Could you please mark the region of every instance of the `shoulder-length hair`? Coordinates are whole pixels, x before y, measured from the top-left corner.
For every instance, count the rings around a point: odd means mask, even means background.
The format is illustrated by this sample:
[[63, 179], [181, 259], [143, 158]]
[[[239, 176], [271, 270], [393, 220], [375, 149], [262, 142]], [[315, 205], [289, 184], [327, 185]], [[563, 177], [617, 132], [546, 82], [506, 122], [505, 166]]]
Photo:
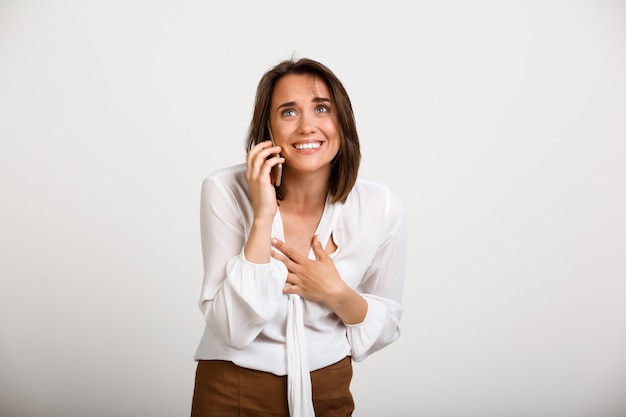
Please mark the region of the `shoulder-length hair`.
[[[336, 121], [340, 138], [340, 146], [337, 154], [331, 163], [331, 171], [329, 187], [329, 192], [332, 203], [340, 202], [344, 203], [356, 181], [361, 157], [359, 140], [351, 101], [343, 85], [334, 73], [321, 63], [307, 58], [295, 60], [284, 60], [266, 72], [261, 79], [257, 88], [252, 119], [250, 124], [246, 141], [246, 150], [249, 150], [257, 144], [269, 138], [269, 121], [272, 96], [276, 85], [281, 78], [288, 74], [309, 75], [315, 76], [325, 83], [330, 93], [333, 106], [336, 116]], [[282, 185], [276, 188], [276, 195], [279, 200], [283, 199], [287, 190]]]

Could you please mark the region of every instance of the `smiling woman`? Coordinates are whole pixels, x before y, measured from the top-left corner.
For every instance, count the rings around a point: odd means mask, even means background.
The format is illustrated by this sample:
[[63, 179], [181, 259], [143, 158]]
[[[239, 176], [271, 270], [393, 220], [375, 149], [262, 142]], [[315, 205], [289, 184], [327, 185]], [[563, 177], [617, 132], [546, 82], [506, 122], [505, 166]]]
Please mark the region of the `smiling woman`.
[[[201, 226], [205, 270], [200, 305], [207, 325], [195, 356], [198, 363], [192, 407], [193, 417], [231, 415], [311, 416], [351, 416], [355, 406], [350, 390], [352, 360], [360, 361], [398, 339], [406, 252], [406, 216], [403, 202], [384, 184], [359, 178], [360, 147], [350, 100], [340, 81], [326, 66], [309, 59], [283, 62], [268, 71], [260, 80], [248, 138], [246, 163], [216, 171], [204, 180], [202, 191]], [[271, 169], [282, 164], [282, 182], [277, 186]]]

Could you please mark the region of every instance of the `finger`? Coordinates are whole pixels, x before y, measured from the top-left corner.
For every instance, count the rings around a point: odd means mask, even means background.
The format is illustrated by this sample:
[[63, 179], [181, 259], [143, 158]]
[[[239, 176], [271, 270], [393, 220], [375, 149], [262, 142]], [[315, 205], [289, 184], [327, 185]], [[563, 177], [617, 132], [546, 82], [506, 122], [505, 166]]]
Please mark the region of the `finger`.
[[275, 154], [270, 158], [265, 161], [265, 165], [266, 163], [268, 165], [270, 169], [275, 166], [281, 164], [285, 163], [285, 158], [284, 158], [277, 154]]
[[293, 262], [287, 257], [280, 253], [276, 251], [272, 250], [271, 252], [271, 256], [279, 261], [283, 262], [288, 268], [289, 270], [289, 264]]
[[303, 256], [295, 250], [290, 246], [283, 242], [273, 237], [272, 241], [272, 246], [276, 247], [279, 250], [287, 257], [297, 263], [301, 263]]
[[264, 141], [262, 141], [254, 145], [253, 147], [248, 150], [248, 154], [251, 155], [257, 155], [264, 150], [275, 146], [268, 140]]
[[281, 150], [282, 150], [280, 146], [275, 146], [269, 141], [264, 141], [257, 144], [252, 148], [248, 152], [248, 160], [258, 159], [262, 160], [267, 158], [273, 154], [279, 154]]
[[320, 240], [319, 239], [319, 235], [316, 234], [313, 238], [312, 241], [312, 248], [316, 257], [317, 260], [321, 260], [326, 258], [327, 254], [322, 245]]
[[254, 165], [258, 161], [263, 162], [263, 160], [273, 153], [279, 153], [271, 151], [275, 148], [280, 148], [272, 146], [271, 141], [264, 141], [257, 144], [248, 151], [247, 156], [247, 160], [248, 164]]
[[299, 265], [295, 262], [286, 256], [276, 251], [272, 250], [271, 252], [271, 256], [281, 262], [285, 265], [289, 273], [289, 274], [296, 273], [299, 271]]
[[255, 160], [257, 159], [257, 155], [264, 149], [269, 146], [266, 142], [260, 142], [252, 147], [252, 148], [248, 150], [247, 155], [247, 161], [248, 165], [252, 165]]
[[287, 285], [283, 287], [283, 294], [296, 294], [302, 296], [302, 292], [299, 286], [297, 285], [292, 285]]
[[291, 285], [297, 285], [301, 282], [300, 281], [297, 275], [293, 273], [289, 273], [287, 276], [286, 283], [290, 284]]

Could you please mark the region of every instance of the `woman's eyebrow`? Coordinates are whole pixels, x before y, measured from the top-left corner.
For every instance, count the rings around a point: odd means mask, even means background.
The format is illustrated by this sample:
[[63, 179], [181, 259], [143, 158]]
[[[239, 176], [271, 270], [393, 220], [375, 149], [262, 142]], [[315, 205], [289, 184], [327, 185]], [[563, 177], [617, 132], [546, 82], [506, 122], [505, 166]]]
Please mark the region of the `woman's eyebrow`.
[[[332, 101], [328, 98], [324, 97], [314, 97], [311, 101], [311, 102], [316, 103], [329, 103]], [[296, 101], [289, 101], [278, 105], [277, 109], [279, 109], [287, 107], [292, 107], [296, 105]]]
[[292, 107], [296, 105], [296, 102], [292, 101], [288, 102], [286, 102], [279, 105], [278, 105], [277, 109], [280, 109], [286, 107]]

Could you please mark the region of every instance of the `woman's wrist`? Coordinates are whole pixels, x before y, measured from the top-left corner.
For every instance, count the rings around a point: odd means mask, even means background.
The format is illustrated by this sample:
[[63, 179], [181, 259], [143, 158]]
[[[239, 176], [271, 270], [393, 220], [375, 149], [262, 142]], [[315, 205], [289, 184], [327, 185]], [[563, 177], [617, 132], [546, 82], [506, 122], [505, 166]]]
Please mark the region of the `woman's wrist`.
[[327, 304], [344, 323], [349, 324], [356, 324], [360, 323], [364, 320], [367, 313], [368, 305], [365, 299], [355, 291], [346, 285], [344, 290], [339, 293]]
[[253, 222], [249, 236], [244, 249], [244, 255], [248, 261], [256, 263], [267, 263], [270, 261], [271, 249], [271, 235], [272, 221], [261, 218], [257, 220], [256, 217]]

